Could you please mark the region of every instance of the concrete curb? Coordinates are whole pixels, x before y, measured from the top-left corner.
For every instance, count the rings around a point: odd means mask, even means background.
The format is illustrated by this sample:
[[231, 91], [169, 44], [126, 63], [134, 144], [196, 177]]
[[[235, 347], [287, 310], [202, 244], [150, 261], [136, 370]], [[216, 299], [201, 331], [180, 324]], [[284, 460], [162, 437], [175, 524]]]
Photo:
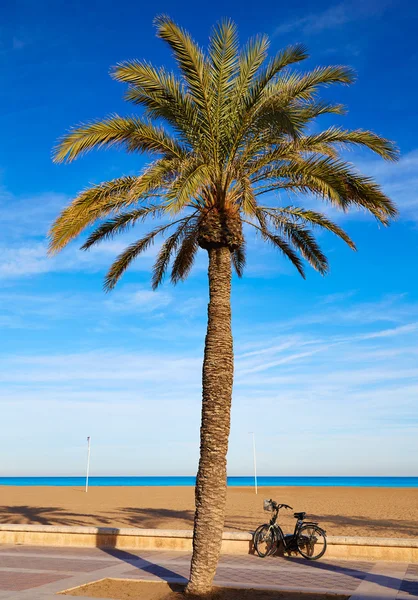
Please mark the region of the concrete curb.
[[[2, 532], [23, 532], [75, 534], [110, 535], [135, 536], [148, 537], [173, 538], [183, 538], [192, 539], [193, 535], [193, 530], [166, 530], [158, 529], [124, 528], [93, 527], [83, 526], [62, 526], [44, 525], [22, 524], [0, 524], [0, 536]], [[239, 532], [225, 531], [223, 534], [223, 539], [228, 540], [252, 541], [252, 532]]]
[[[40, 546], [108, 547], [118, 548], [171, 550], [190, 551], [192, 547], [192, 530], [162, 530], [156, 529], [58, 526], [22, 524], [1, 524], [0, 529], [0, 544], [18, 544]], [[418, 539], [366, 537], [328, 536], [327, 558], [382, 560], [418, 563]], [[237, 532], [225, 531], [223, 535], [222, 552], [232, 554], [247, 554], [252, 552], [252, 534], [248, 532]]]

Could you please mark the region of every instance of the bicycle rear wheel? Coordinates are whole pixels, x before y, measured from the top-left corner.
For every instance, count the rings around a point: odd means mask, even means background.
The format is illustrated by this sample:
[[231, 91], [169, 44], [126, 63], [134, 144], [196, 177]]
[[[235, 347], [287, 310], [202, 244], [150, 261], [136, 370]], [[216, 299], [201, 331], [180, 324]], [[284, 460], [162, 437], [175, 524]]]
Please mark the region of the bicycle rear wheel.
[[305, 558], [309, 560], [316, 560], [322, 557], [326, 550], [327, 544], [325, 532], [322, 529], [315, 525], [308, 524], [303, 526], [302, 526], [298, 533], [296, 541], [299, 553]]
[[276, 539], [275, 534], [273, 529], [270, 525], [266, 524], [261, 526], [254, 532], [253, 541], [255, 549], [258, 555], [263, 558], [273, 553], [276, 547]]

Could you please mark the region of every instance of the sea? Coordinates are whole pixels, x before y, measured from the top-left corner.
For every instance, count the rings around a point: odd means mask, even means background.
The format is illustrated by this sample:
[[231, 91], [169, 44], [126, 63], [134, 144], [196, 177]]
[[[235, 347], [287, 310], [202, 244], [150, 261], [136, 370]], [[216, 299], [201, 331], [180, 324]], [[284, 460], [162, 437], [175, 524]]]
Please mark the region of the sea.
[[[257, 487], [294, 486], [331, 487], [363, 487], [400, 488], [418, 488], [418, 477], [321, 477], [261, 476], [257, 478]], [[89, 478], [89, 486], [95, 487], [106, 486], [124, 487], [161, 486], [169, 487], [178, 486], [195, 486], [195, 477], [187, 476], [180, 477], [170, 476], [166, 477], [160, 476], [100, 476]], [[85, 477], [0, 477], [0, 486], [48, 486], [73, 487], [84, 486], [86, 482]], [[255, 478], [248, 476], [237, 477], [228, 477], [228, 486], [234, 487], [255, 486]]]

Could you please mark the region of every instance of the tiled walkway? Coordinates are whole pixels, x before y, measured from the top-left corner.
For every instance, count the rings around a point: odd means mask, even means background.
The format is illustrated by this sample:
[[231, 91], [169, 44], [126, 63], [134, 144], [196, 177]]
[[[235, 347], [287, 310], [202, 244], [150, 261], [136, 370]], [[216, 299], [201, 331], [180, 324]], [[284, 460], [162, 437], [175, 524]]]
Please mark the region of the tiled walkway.
[[[130, 551], [74, 548], [58, 548], [15, 546], [0, 546], [0, 600], [57, 600], [56, 592], [107, 577], [154, 580], [181, 581], [186, 579], [189, 572], [190, 554], [182, 552], [154, 551]], [[395, 599], [400, 600], [418, 598], [418, 565], [382, 562], [331, 560], [323, 559], [315, 563], [296, 558], [289, 559], [276, 557], [261, 559], [254, 556], [224, 555], [221, 560], [215, 582], [219, 585], [229, 585], [294, 590], [352, 594], [352, 600], [368, 599], [383, 600]]]

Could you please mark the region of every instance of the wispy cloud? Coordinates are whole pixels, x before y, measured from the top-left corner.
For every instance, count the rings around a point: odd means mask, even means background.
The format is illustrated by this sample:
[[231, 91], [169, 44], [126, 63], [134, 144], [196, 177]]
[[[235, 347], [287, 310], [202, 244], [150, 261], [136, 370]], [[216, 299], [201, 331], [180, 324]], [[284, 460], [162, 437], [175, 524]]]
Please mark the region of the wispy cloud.
[[[127, 245], [126, 239], [111, 241], [93, 248], [87, 252], [81, 251], [73, 245], [56, 256], [48, 256], [48, 250], [46, 241], [34, 241], [26, 245], [13, 244], [0, 246], [0, 277], [4, 279], [8, 278], [12, 279], [52, 272], [80, 271], [91, 272], [100, 272], [108, 268], [119, 253], [125, 249]], [[153, 246], [143, 253], [132, 266], [130, 270], [148, 270], [158, 250], [158, 246]]]
[[402, 326], [418, 318], [418, 303], [409, 300], [407, 294], [396, 294], [386, 295], [377, 300], [366, 302], [357, 301], [357, 302], [350, 301], [350, 297], [343, 294], [335, 294], [330, 302], [324, 302], [321, 297], [302, 315], [284, 320], [282, 324], [275, 324], [283, 330], [297, 330], [321, 325], [333, 327], [338, 326], [373, 326], [378, 327], [384, 324], [395, 324]]
[[418, 150], [414, 150], [402, 156], [398, 163], [387, 163], [376, 160], [365, 161], [360, 165], [362, 170], [368, 174], [376, 178], [388, 195], [397, 203], [401, 219], [418, 222]]
[[[392, 442], [403, 457], [403, 470], [410, 472], [414, 464], [408, 458], [418, 431], [418, 422], [414, 418], [418, 385], [418, 323], [411, 319], [389, 327], [383, 323], [352, 321], [344, 336], [339, 331], [337, 322], [330, 328], [319, 325], [293, 327], [293, 333], [274, 334], [281, 324], [270, 323], [252, 332], [236, 331], [236, 347], [244, 350], [237, 354], [230, 459], [230, 473], [246, 464], [242, 452], [247, 447], [242, 432], [251, 429], [268, 437], [269, 449], [291, 443], [287, 433], [294, 430], [295, 410], [305, 416], [297, 430], [303, 437], [302, 453], [314, 444], [317, 456], [321, 455], [321, 473], [338, 462], [339, 473], [354, 468], [343, 461], [352, 446], [366, 448], [372, 438], [374, 445], [384, 440], [386, 448]], [[167, 344], [150, 347], [149, 337], [141, 336], [134, 351], [109, 346], [77, 352], [4, 352], [0, 356], [0, 399], [5, 430], [4, 443], [16, 434], [17, 414], [25, 413], [27, 422], [38, 423], [27, 435], [46, 437], [55, 448], [76, 442], [80, 435], [80, 423], [84, 423], [97, 440], [105, 439], [112, 430], [112, 463], [100, 457], [105, 469], [114, 464], [114, 473], [126, 462], [119, 446], [140, 449], [141, 445], [156, 439], [150, 432], [157, 421], [159, 433], [172, 447], [173, 471], [180, 458], [180, 441], [186, 438], [195, 440], [181, 464], [192, 470], [197, 459], [201, 385], [202, 342], [190, 344], [182, 351], [173, 351], [173, 341], [179, 334], [175, 327], [166, 328]], [[288, 473], [300, 473], [299, 447], [287, 460]], [[372, 456], [373, 469], [388, 469], [388, 455]], [[267, 474], [272, 468], [271, 458], [260, 449], [260, 462]], [[135, 302], [134, 289], [120, 290], [120, 301]], [[403, 319], [406, 319], [407, 298], [401, 295], [393, 298], [393, 304], [402, 306]], [[140, 294], [135, 299], [143, 307], [152, 308], [151, 296]], [[278, 413], [274, 427], [266, 431], [266, 416]], [[53, 417], [54, 431], [42, 416], [46, 410]], [[354, 472], [361, 472], [361, 459], [355, 461]], [[35, 439], [34, 445], [41, 454], [42, 441]], [[339, 298], [334, 303], [349, 303], [351, 299]], [[26, 465], [28, 460], [23, 455], [19, 464]], [[325, 311], [334, 305], [321, 303]], [[45, 298], [45, 310], [52, 303]], [[167, 451], [167, 445], [162, 443], [160, 447]]]
[[[85, 252], [79, 250], [79, 245], [76, 241], [58, 255], [51, 257], [47, 255], [47, 235], [49, 227], [60, 211], [69, 202], [69, 197], [63, 194], [52, 192], [19, 197], [0, 187], [0, 226], [4, 232], [0, 241], [0, 278], [4, 280], [44, 274], [50, 272], [82, 271], [97, 272], [109, 267], [113, 259], [130, 243], [141, 234], [142, 229], [122, 235], [117, 239], [96, 246]], [[138, 270], [148, 269], [152, 260], [160, 249], [157, 243], [146, 250], [131, 268]]]
[[357, 292], [356, 290], [349, 290], [349, 291], [337, 293], [329, 294], [320, 298], [320, 302], [324, 303], [325, 304], [332, 304], [347, 300], [353, 297]]
[[13, 50], [20, 50], [24, 48], [27, 44], [26, 42], [21, 39], [17, 38], [18, 37], [13, 37], [12, 44]]
[[305, 34], [317, 34], [326, 30], [338, 28], [348, 23], [380, 14], [385, 10], [390, 3], [388, 0], [379, 0], [364, 2], [357, 0], [350, 2], [343, 2], [329, 7], [322, 12], [314, 13], [287, 21], [277, 27], [275, 31], [275, 35], [289, 33], [295, 31]]
[[[390, 163], [363, 153], [347, 153], [345, 157], [354, 167], [357, 171], [375, 179], [385, 193], [397, 206], [399, 213], [398, 221], [418, 223], [418, 148], [401, 156], [399, 161]], [[332, 219], [337, 222], [361, 221], [375, 219], [369, 213], [364, 210], [353, 207], [348, 211], [344, 212], [332, 206], [306, 195], [303, 201], [313, 208], [328, 215]]]
[[125, 288], [121, 293], [115, 293], [113, 297], [105, 302], [105, 304], [110, 310], [122, 313], [140, 313], [157, 311], [166, 307], [172, 302], [172, 295], [166, 292], [160, 291], [153, 291], [149, 289], [141, 289], [133, 291], [129, 291]]
[[65, 194], [50, 192], [46, 192], [29, 196], [16, 196], [4, 188], [0, 188], [0, 223], [9, 241], [14, 241], [22, 239], [29, 239], [39, 237], [46, 237], [48, 229], [54, 218], [68, 201], [69, 199]]

